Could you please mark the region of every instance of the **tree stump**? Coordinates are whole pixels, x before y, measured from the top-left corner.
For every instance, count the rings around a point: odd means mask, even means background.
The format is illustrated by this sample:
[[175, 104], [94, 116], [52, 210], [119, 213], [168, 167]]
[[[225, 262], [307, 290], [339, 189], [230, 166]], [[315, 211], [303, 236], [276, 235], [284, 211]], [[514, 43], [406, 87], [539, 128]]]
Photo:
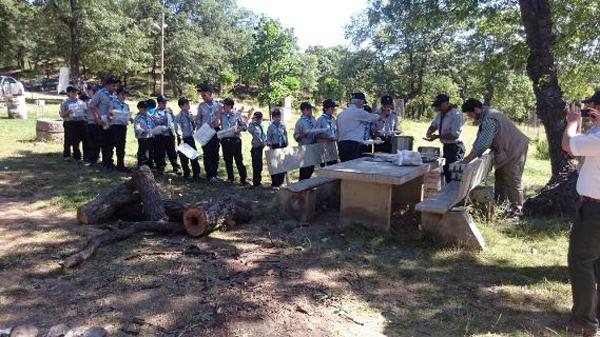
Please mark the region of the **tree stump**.
[[197, 237], [206, 235], [213, 231], [242, 223], [250, 221], [252, 217], [252, 208], [250, 203], [241, 200], [235, 196], [228, 196], [221, 199], [211, 199], [197, 203], [187, 208], [183, 213], [183, 221], [185, 229], [190, 236]]
[[134, 185], [132, 180], [130, 180], [109, 191], [101, 194], [86, 204], [78, 208], [77, 213], [77, 217], [80, 222], [88, 225], [105, 223], [112, 219], [117, 209], [127, 204], [141, 200], [139, 194], [134, 194]]
[[142, 213], [145, 220], [152, 221], [158, 221], [166, 218], [167, 217], [161, 197], [156, 185], [154, 177], [149, 167], [144, 165], [133, 172], [133, 176], [132, 180], [135, 188], [139, 193], [142, 204]]

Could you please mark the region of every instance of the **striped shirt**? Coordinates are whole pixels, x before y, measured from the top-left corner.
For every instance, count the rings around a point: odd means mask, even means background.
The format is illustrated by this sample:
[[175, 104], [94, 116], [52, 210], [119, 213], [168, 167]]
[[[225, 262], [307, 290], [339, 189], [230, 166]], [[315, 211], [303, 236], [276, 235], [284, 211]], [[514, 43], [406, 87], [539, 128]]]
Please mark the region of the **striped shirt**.
[[496, 135], [498, 127], [497, 121], [487, 117], [487, 112], [485, 109], [480, 118], [479, 123], [479, 127], [476, 140], [473, 145], [473, 149], [472, 150], [477, 157], [481, 156], [488, 149], [489, 149]]
[[[320, 129], [327, 128], [329, 132], [320, 134], [321, 136], [325, 136], [328, 137], [333, 140], [336, 140], [338, 136], [336, 119], [334, 115], [329, 116], [328, 114], [324, 113], [317, 119], [316, 128]], [[320, 140], [323, 141], [325, 140]]]
[[[232, 128], [236, 128], [236, 131], [243, 131], [247, 130], [247, 125], [239, 112], [232, 110], [229, 114], [225, 113], [221, 113], [221, 129], [223, 130]], [[239, 132], [236, 132], [233, 137], [239, 138], [240, 136]]]
[[134, 124], [135, 138], [139, 139], [153, 138], [152, 130], [155, 126], [151, 116], [144, 114], [138, 112], [134, 119]]
[[111, 102], [109, 111], [110, 119], [110, 125], [127, 125], [131, 116], [129, 107], [127, 103], [123, 102], [118, 99], [116, 99]]
[[157, 109], [152, 117], [153, 120], [156, 126], [165, 126], [169, 128], [160, 134], [168, 137], [169, 136], [175, 135], [174, 116], [172, 111], [169, 107], [164, 109]]
[[217, 117], [218, 119], [217, 113], [222, 107], [224, 105], [214, 100], [209, 101], [211, 102], [204, 102], [200, 103], [198, 109], [198, 113], [196, 117], [196, 127], [199, 128], [205, 123], [214, 128], [216, 127]]
[[[59, 113], [61, 117], [62, 117], [64, 121], [80, 121], [85, 120], [86, 108], [86, 103], [79, 99], [74, 99], [68, 98], [61, 103]], [[73, 111], [68, 115], [66, 114], [69, 109]]]
[[310, 116], [311, 117], [303, 116], [295, 123], [294, 138], [300, 145], [304, 145], [311, 144], [315, 143], [316, 134], [312, 133], [308, 133], [308, 131], [315, 128], [317, 123], [314, 117]]
[[196, 125], [193, 117], [190, 112], [182, 111], [175, 117], [175, 130], [177, 135], [181, 137], [193, 137], [194, 131], [196, 129]]
[[284, 124], [279, 121], [273, 121], [269, 126], [267, 132], [267, 137], [266, 144], [271, 147], [275, 146], [278, 147], [284, 147], [288, 146], [287, 131]]
[[267, 138], [265, 133], [261, 124], [256, 122], [251, 122], [248, 126], [248, 132], [252, 135], [252, 139], [251, 143], [253, 148], [262, 147], [265, 145], [266, 141]]
[[108, 116], [111, 102], [117, 99], [115, 95], [111, 93], [104, 87], [97, 92], [93, 97], [87, 106], [96, 108], [100, 117], [104, 116]]

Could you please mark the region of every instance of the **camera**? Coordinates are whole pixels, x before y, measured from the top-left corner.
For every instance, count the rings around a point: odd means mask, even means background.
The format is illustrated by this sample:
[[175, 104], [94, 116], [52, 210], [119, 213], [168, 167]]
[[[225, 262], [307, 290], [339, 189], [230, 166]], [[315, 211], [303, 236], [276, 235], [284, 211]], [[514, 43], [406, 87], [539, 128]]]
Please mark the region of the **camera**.
[[584, 117], [590, 117], [590, 109], [581, 109], [581, 116]]

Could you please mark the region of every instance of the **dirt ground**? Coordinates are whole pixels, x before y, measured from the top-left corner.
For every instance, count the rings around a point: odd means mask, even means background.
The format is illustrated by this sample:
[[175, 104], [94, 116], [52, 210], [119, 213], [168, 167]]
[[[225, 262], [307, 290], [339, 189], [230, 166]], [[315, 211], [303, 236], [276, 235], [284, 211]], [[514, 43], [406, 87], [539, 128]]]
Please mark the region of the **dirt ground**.
[[[331, 232], [330, 223], [302, 224], [289, 221], [279, 228], [273, 226], [273, 217], [264, 215], [251, 224], [202, 239], [193, 239], [183, 236], [162, 237], [142, 235], [102, 249], [90, 260], [77, 269], [65, 271], [60, 268], [59, 260], [82, 245], [84, 238], [100, 233], [103, 229], [78, 225], [74, 213], [38, 205], [34, 199], [2, 198], [0, 202], [0, 253], [3, 257], [0, 274], [3, 286], [0, 292], [0, 327], [26, 323], [31, 323], [45, 330], [56, 324], [105, 326], [117, 336], [130, 336], [125, 330], [132, 330], [146, 336], [382, 336], [384, 319], [380, 314], [358, 307], [362, 301], [356, 301], [357, 292], [365, 286], [359, 274], [347, 270], [322, 268], [320, 258], [312, 254], [303, 254], [304, 249], [311, 249], [309, 237], [322, 237], [321, 243], [326, 243]], [[390, 284], [388, 288], [380, 288], [372, 295], [379, 296], [403, 291], [399, 284]]]

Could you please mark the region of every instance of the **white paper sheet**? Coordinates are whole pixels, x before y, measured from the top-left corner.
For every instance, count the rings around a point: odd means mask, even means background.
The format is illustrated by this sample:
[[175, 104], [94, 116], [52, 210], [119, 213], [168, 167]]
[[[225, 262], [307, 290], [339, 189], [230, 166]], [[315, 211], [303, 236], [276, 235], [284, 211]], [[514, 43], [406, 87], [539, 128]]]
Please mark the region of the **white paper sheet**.
[[199, 153], [192, 147], [186, 143], [183, 143], [176, 149], [190, 159], [193, 160], [199, 157]]

